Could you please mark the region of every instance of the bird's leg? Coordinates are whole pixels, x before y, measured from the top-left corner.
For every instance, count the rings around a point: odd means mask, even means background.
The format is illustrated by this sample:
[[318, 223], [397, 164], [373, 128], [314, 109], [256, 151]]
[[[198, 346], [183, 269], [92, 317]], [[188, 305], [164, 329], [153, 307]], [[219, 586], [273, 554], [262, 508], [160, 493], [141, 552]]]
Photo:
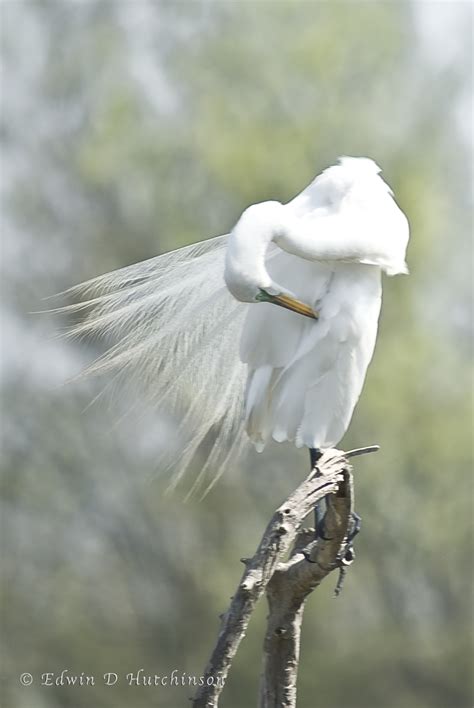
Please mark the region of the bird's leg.
[[360, 515], [355, 512], [352, 512], [351, 517], [351, 527], [348, 533], [347, 542], [348, 546], [352, 546], [353, 541], [360, 531], [362, 522]]
[[[315, 534], [316, 538], [321, 538], [326, 540], [324, 533], [324, 517], [327, 510], [327, 499], [325, 498], [317, 501], [314, 508], [315, 526]], [[309, 448], [311, 469], [314, 470], [317, 465], [318, 460], [322, 457], [322, 451], [318, 448]]]
[[339, 570], [339, 576], [335, 590], [335, 595], [336, 597], [341, 593], [348, 568], [353, 562], [355, 558], [355, 553], [353, 545], [354, 539], [360, 531], [361, 527], [361, 517], [356, 512], [352, 512], [346, 541], [338, 560]]
[[318, 448], [311, 448], [309, 449], [310, 457], [311, 470], [314, 470], [317, 465], [318, 460], [320, 459], [322, 455], [322, 451]]

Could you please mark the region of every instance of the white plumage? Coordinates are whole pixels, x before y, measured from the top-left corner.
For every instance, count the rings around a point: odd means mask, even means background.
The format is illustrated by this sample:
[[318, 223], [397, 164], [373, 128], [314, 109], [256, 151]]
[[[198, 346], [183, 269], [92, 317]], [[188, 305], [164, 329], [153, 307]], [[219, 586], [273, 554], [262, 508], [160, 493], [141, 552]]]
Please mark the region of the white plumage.
[[[180, 460], [173, 459], [175, 485], [199, 448], [206, 447], [207, 458], [192, 488], [208, 488], [227, 461], [237, 455], [246, 442], [245, 432], [260, 451], [269, 439], [294, 441], [296, 445], [322, 449], [337, 443], [347, 429], [374, 350], [381, 299], [381, 271], [391, 275], [406, 272], [405, 253], [408, 240], [408, 224], [374, 162], [365, 158], [341, 158], [338, 165], [328, 168], [287, 205], [271, 201], [249, 207], [229, 235], [217, 237], [99, 277], [69, 291], [91, 298], [65, 309], [87, 311], [86, 319], [74, 328], [73, 334], [93, 333], [113, 336], [115, 343], [89, 370], [96, 372], [110, 371], [137, 379], [152, 401], [175, 414], [183, 442]], [[316, 311], [318, 320], [298, 313], [311, 314]]]
[[[254, 308], [248, 314], [243, 333], [241, 356], [249, 366], [249, 379], [246, 407], [249, 436], [261, 450], [270, 436], [281, 442], [287, 440], [294, 441], [298, 447], [321, 448], [333, 446], [341, 439], [348, 425], [363, 384], [366, 370], [374, 349], [381, 298], [380, 269], [369, 266], [356, 266], [344, 263], [336, 264], [305, 263], [302, 268], [296, 258], [286, 255], [278, 258], [275, 269], [268, 269], [301, 299], [311, 304], [320, 314], [319, 321], [312, 321], [288, 311], [280, 312], [270, 305]], [[278, 267], [290, 276], [282, 279]], [[311, 292], [308, 292], [307, 283], [312, 283]]]

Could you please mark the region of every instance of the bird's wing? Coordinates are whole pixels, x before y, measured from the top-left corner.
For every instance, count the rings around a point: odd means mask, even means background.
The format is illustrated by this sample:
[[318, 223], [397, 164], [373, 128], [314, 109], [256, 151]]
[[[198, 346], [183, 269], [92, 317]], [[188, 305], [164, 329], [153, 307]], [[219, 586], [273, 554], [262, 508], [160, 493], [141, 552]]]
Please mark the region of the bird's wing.
[[[309, 373], [314, 374], [315, 362], [314, 351], [327, 332], [328, 326], [326, 322], [319, 321], [316, 327], [314, 321], [270, 304], [263, 303], [257, 307], [250, 307], [243, 325], [240, 354], [243, 361], [248, 364], [249, 378], [247, 389], [246, 411], [247, 431], [258, 450], [262, 450], [266, 441], [271, 438], [276, 426], [280, 429], [282, 417], [289, 430], [290, 426], [298, 427], [301, 421], [307, 381], [299, 382], [295, 389], [284, 385], [283, 396], [280, 381], [292, 364], [304, 356], [307, 343], [311, 340], [310, 348], [313, 352], [313, 362]], [[309, 304], [316, 310], [320, 307], [331, 278], [332, 268], [327, 264], [305, 260], [274, 247], [266, 261], [267, 269], [273, 280], [289, 290], [300, 300]], [[287, 405], [286, 411], [280, 411], [278, 422], [274, 414], [276, 407]], [[295, 434], [288, 434], [279, 438], [294, 440]], [[300, 371], [301, 365], [296, 366]]]
[[260, 451], [271, 437], [278, 441], [291, 440], [298, 446], [327, 447], [337, 443], [345, 432], [360, 392], [374, 347], [380, 306], [380, 270], [348, 264], [324, 263], [302, 259], [281, 251], [267, 266], [272, 278], [320, 313], [317, 322], [265, 303], [256, 308], [250, 308], [243, 327], [241, 355], [249, 368], [246, 408], [247, 432]]
[[235, 301], [226, 289], [223, 278], [226, 241], [226, 235], [201, 242], [98, 277], [65, 291], [70, 296], [81, 300], [60, 310], [64, 312], [80, 312], [82, 320], [69, 331], [72, 336], [92, 335], [105, 341], [109, 349], [84, 372], [96, 374], [110, 373], [127, 381], [133, 380], [153, 403], [174, 416], [178, 423], [179, 452], [168, 464], [173, 472], [171, 487], [178, 484], [196, 452], [200, 449], [206, 458], [191, 491], [207, 490], [223, 469], [230, 455], [236, 456], [238, 447], [244, 443], [242, 415], [246, 368], [240, 360], [238, 351], [241, 328], [249, 306]]

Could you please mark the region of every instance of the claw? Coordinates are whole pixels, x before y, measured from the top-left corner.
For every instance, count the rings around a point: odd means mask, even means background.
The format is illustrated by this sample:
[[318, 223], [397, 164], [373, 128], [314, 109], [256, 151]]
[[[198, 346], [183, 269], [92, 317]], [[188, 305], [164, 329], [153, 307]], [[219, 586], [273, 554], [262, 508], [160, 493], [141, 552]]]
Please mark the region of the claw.
[[351, 526], [348, 531], [347, 544], [352, 545], [352, 543], [355, 538], [359, 533], [361, 529], [362, 521], [361, 517], [355, 512], [352, 512], [351, 517]]

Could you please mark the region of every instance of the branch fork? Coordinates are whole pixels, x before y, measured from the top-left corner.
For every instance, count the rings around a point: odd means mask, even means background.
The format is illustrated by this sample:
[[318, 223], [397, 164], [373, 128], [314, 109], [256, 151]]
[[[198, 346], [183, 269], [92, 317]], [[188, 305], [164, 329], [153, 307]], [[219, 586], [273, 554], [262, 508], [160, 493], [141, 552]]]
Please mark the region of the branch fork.
[[[228, 609], [221, 617], [221, 625], [217, 640], [204, 674], [204, 685], [200, 686], [192, 702], [194, 708], [215, 708], [240, 642], [245, 635], [251, 615], [259, 599], [266, 593], [269, 609], [265, 641], [259, 703], [260, 708], [293, 708], [296, 704], [296, 682], [299, 659], [300, 635], [305, 599], [332, 570], [339, 568], [340, 574], [335, 593], [339, 595], [345, 571], [354, 559], [351, 541], [354, 509], [354, 496], [352, 470], [348, 458], [378, 450], [377, 445], [347, 452], [331, 449], [325, 451], [309, 475], [274, 513], [267, 526], [254, 557], [241, 559], [246, 567]], [[327, 538], [315, 539], [315, 531], [301, 528], [305, 517], [324, 496], [327, 500], [327, 510], [323, 521]]]

